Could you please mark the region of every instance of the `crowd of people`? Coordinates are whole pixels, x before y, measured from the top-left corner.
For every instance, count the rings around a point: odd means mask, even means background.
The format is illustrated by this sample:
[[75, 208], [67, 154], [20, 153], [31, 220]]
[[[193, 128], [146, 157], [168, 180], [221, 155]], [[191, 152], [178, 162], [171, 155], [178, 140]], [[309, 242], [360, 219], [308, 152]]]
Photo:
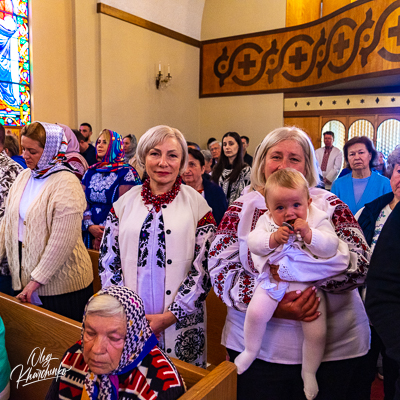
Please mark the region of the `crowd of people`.
[[[221, 340], [231, 361], [238, 365], [237, 399], [301, 400], [305, 399], [334, 400], [369, 399], [379, 354], [383, 357], [385, 399], [400, 399], [400, 385], [396, 394], [400, 343], [392, 333], [379, 299], [400, 303], [396, 283], [398, 259], [390, 255], [399, 251], [390, 236], [397, 237], [398, 203], [400, 199], [400, 146], [385, 160], [367, 136], [355, 137], [346, 142], [343, 151], [334, 146], [334, 132], [323, 132], [324, 147], [316, 150], [306, 133], [295, 127], [281, 127], [267, 134], [257, 148], [253, 158], [248, 152], [249, 138], [229, 131], [219, 139], [209, 138], [206, 150], [187, 140], [179, 130], [163, 125], [152, 127], [137, 140], [134, 134], [124, 136], [105, 128], [91, 144], [92, 126], [82, 122], [78, 131], [62, 124], [35, 122], [21, 129], [21, 138], [7, 135], [0, 124], [0, 291], [83, 323], [81, 340], [69, 349], [60, 364], [70, 373], [52, 384], [47, 398], [106, 398], [137, 398], [143, 389], [154, 394], [152, 398], [176, 399], [184, 393], [184, 383], [169, 357], [207, 368], [207, 339], [205, 299], [212, 288], [228, 309]], [[103, 289], [93, 297], [93, 269], [87, 249], [99, 250], [99, 273]], [[381, 261], [388, 258], [386, 279], [396, 279], [389, 289], [380, 278]], [[174, 380], [155, 385], [153, 377], [167, 372]], [[161, 357], [169, 368], [159, 371], [155, 360]], [[75, 369], [75, 357], [86, 367]], [[7, 387], [0, 382], [0, 398]], [[365, 284], [371, 260], [372, 269]], [[133, 385], [141, 379], [142, 386]]]

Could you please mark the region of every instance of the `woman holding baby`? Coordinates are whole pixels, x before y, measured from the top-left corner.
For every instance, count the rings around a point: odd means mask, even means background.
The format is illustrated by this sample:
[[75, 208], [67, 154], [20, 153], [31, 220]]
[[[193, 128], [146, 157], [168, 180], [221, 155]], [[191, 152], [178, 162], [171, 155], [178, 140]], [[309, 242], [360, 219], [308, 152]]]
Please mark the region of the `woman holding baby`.
[[[319, 317], [316, 288], [325, 291], [327, 329], [325, 351], [317, 376], [319, 391], [317, 399], [346, 399], [346, 393], [351, 382], [352, 374], [361, 356], [367, 353], [369, 345], [368, 320], [356, 287], [363, 283], [368, 267], [369, 249], [357, 223], [347, 206], [331, 193], [314, 187], [317, 183], [318, 177], [313, 146], [306, 134], [297, 128], [286, 127], [274, 130], [261, 143], [253, 164], [250, 190], [231, 205], [222, 220], [209, 253], [209, 270], [215, 291], [228, 307], [228, 311], [222, 339], [232, 362], [244, 349], [244, 324], [247, 308], [255, 292], [259, 272], [255, 267], [247, 243], [248, 234], [255, 229], [258, 220], [267, 210], [264, 194], [265, 183], [272, 174], [280, 169], [291, 168], [301, 173], [308, 183], [310, 196], [313, 206], [326, 213], [335, 230], [336, 236], [347, 244], [350, 262], [343, 271], [331, 278], [319, 280], [304, 291], [289, 291], [279, 302], [273, 318], [268, 322], [261, 343], [261, 349], [256, 359], [245, 372], [238, 376], [238, 399], [248, 399], [289, 400], [304, 399], [303, 384], [301, 373], [303, 335], [302, 322], [312, 322]], [[276, 267], [271, 266], [272, 278], [280, 280]], [[315, 275], [311, 281], [318, 280]]]

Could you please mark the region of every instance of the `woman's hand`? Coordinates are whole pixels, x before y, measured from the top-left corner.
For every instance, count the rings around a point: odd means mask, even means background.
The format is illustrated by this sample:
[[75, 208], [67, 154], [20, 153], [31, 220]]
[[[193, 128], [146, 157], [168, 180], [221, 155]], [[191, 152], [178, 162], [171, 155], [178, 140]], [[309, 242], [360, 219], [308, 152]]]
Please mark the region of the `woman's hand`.
[[103, 235], [104, 229], [104, 227], [99, 225], [90, 225], [88, 229], [89, 233], [95, 237], [93, 238], [97, 238], [101, 239]]
[[166, 312], [162, 314], [146, 314], [146, 317], [150, 324], [150, 326], [153, 331], [155, 335], [159, 335], [159, 334], [170, 326], [176, 323], [177, 321], [176, 317], [169, 311]]
[[309, 322], [313, 321], [318, 318], [320, 314], [317, 310], [320, 300], [316, 296], [316, 287], [310, 287], [303, 291], [293, 291], [286, 293], [282, 300], [280, 301], [276, 310], [273, 316], [277, 318], [288, 319]]
[[95, 238], [93, 241], [92, 245], [93, 249], [94, 250], [95, 250], [99, 251], [101, 242], [101, 238]]
[[35, 281], [30, 281], [25, 287], [20, 294], [17, 295], [16, 298], [25, 303], [26, 302], [31, 303], [31, 297], [34, 291], [36, 291], [41, 285], [41, 284]]

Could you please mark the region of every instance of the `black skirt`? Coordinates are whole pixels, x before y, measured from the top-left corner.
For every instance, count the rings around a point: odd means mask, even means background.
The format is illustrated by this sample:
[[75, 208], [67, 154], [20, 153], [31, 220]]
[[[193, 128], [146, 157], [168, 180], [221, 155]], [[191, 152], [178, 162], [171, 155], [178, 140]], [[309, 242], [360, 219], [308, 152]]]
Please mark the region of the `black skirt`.
[[82, 323], [84, 309], [90, 297], [94, 294], [92, 282], [88, 287], [77, 291], [63, 294], [59, 295], [47, 296], [39, 296], [42, 303], [43, 303], [42, 307], [50, 311], [57, 313], [61, 315], [75, 320]]

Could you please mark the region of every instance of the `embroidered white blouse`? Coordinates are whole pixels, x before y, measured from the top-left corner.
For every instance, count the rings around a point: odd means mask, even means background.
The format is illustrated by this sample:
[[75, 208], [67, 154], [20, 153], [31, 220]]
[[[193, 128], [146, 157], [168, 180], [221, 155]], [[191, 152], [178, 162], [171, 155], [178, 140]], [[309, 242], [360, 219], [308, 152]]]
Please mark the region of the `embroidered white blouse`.
[[204, 301], [211, 286], [208, 273], [207, 262], [208, 249], [213, 238], [216, 226], [209, 207], [203, 197], [192, 188], [182, 184], [179, 177], [172, 190], [165, 195], [152, 197], [163, 197], [160, 202], [154, 204], [146, 193], [149, 189], [147, 180], [142, 187], [134, 187], [116, 202], [107, 219], [100, 251], [99, 271], [103, 287], [114, 284], [127, 286], [136, 291], [143, 299], [146, 313], [150, 314], [171, 311], [179, 321], [165, 331], [164, 342], [165, 349], [170, 356], [204, 367], [206, 366], [205, 313]]

